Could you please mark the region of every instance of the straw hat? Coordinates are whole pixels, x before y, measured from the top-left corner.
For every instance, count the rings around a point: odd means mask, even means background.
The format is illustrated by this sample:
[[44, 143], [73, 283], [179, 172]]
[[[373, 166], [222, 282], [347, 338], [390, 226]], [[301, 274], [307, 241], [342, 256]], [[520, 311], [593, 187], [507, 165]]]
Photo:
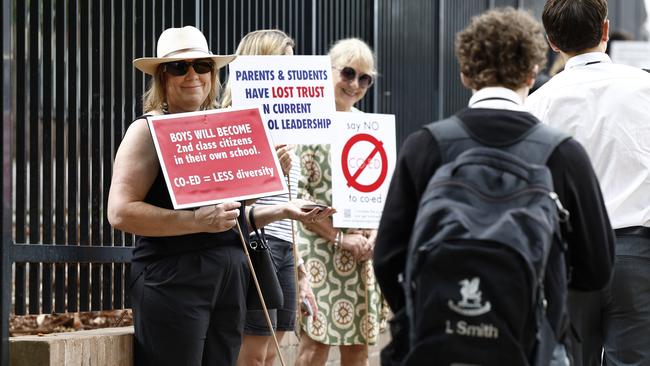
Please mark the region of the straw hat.
[[157, 43], [157, 57], [147, 57], [139, 58], [133, 61], [134, 67], [148, 74], [155, 75], [158, 65], [164, 63], [188, 59], [211, 58], [218, 69], [233, 61], [236, 55], [213, 55], [210, 51], [205, 37], [199, 29], [191, 26], [186, 26], [182, 28], [170, 28], [165, 30], [160, 36]]

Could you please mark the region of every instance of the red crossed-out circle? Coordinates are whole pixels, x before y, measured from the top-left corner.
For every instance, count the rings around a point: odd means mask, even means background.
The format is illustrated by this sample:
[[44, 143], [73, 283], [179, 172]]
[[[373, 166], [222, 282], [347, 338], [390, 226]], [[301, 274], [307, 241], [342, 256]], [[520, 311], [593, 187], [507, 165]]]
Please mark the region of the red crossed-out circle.
[[[387, 155], [383, 147], [383, 143], [370, 134], [358, 134], [350, 138], [343, 148], [341, 160], [342, 170], [348, 186], [365, 193], [372, 192], [379, 188], [383, 183], [387, 175]], [[351, 173], [349, 168], [348, 161], [349, 153], [353, 145], [361, 141], [369, 142], [374, 145], [374, 149], [359, 167], [354, 174]], [[379, 176], [375, 182], [367, 185], [359, 183], [357, 180], [359, 176], [368, 165], [372, 159], [378, 152], [380, 154], [381, 162], [381, 170]]]

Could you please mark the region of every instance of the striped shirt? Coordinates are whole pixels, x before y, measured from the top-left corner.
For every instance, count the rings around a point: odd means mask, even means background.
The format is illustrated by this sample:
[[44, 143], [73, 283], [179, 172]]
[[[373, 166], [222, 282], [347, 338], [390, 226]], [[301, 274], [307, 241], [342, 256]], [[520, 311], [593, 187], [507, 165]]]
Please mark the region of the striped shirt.
[[[287, 219], [283, 219], [269, 224], [264, 227], [265, 234], [291, 243], [293, 242], [291, 220]], [[298, 158], [294, 155], [292, 157], [292, 164], [289, 176], [289, 191], [291, 194], [291, 198], [296, 198], [296, 194], [300, 175], [300, 163]], [[255, 204], [257, 206], [283, 204], [289, 201], [290, 198], [288, 193], [279, 195], [264, 197], [257, 200]]]

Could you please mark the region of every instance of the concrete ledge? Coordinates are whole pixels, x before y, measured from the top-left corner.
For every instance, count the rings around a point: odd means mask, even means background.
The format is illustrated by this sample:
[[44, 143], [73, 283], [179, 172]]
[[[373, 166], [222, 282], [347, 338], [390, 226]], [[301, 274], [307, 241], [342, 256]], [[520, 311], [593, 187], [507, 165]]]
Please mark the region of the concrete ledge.
[[133, 366], [133, 327], [123, 327], [121, 328], [110, 328], [64, 333], [58, 333], [39, 336], [23, 336], [10, 338], [10, 366], [17, 366]]

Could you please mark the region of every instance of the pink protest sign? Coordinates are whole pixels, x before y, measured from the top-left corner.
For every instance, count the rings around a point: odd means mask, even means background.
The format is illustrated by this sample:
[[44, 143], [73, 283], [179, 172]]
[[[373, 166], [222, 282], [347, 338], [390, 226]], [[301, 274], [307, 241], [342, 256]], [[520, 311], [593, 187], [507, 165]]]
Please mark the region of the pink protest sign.
[[271, 139], [261, 119], [259, 109], [227, 109], [148, 117], [148, 121], [158, 156], [175, 209], [203, 206], [222, 202], [256, 198], [286, 192], [286, 187]]

